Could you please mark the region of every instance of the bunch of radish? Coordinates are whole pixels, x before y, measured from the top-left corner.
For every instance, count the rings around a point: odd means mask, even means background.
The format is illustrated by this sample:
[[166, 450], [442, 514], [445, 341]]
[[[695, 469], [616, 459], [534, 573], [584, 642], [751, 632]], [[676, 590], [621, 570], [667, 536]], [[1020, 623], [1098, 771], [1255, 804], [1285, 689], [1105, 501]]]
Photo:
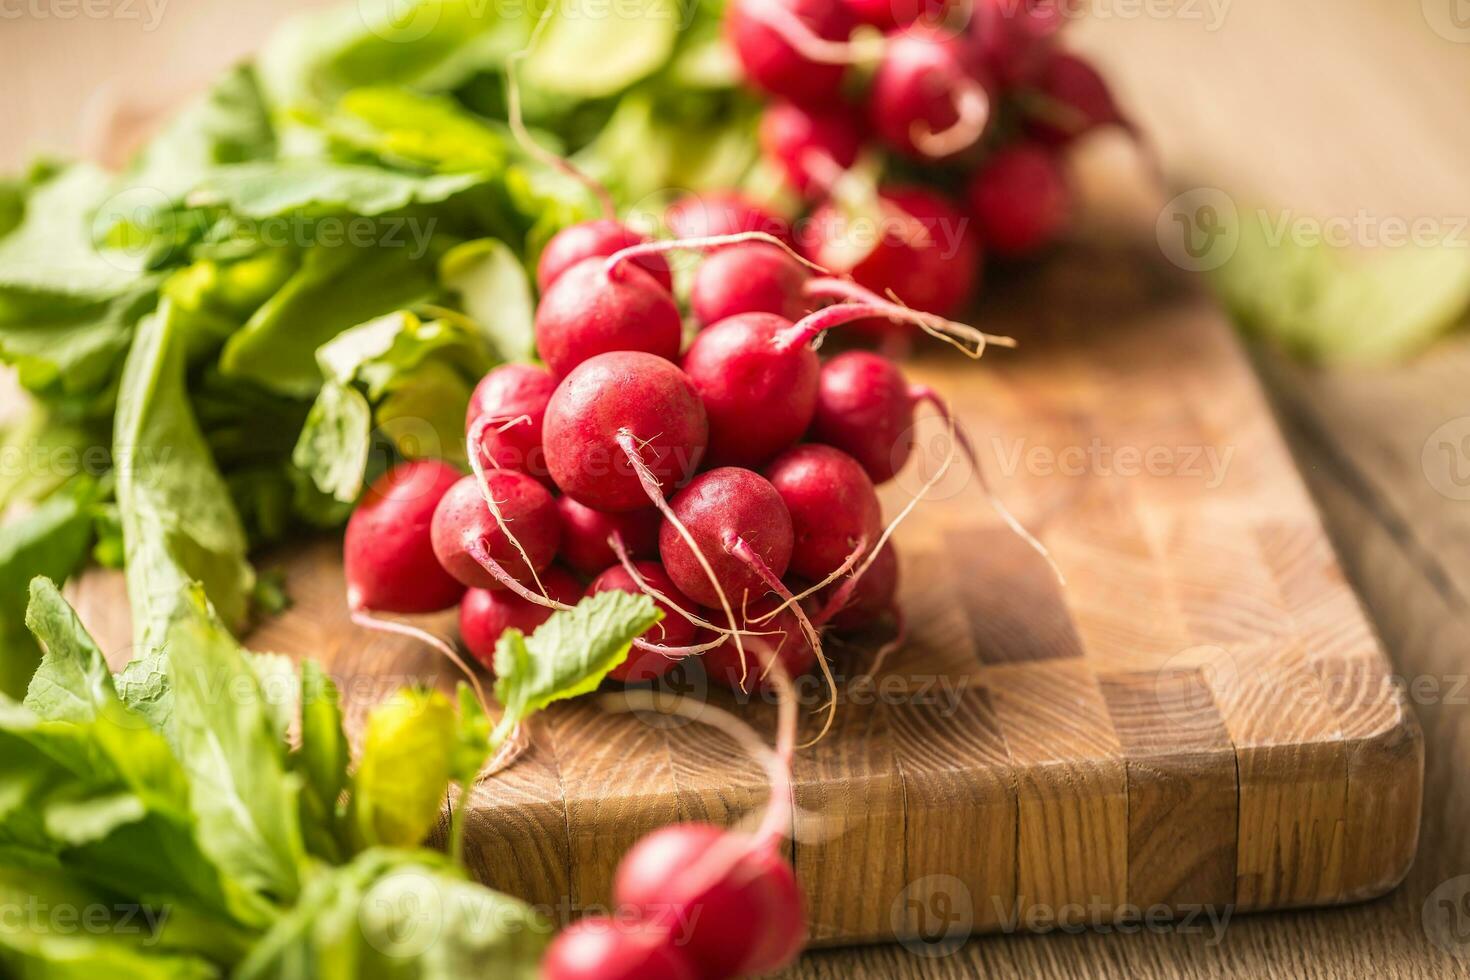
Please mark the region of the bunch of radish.
[[[726, 38], [750, 86], [769, 97], [758, 132], [766, 163], [811, 207], [808, 216], [790, 228], [752, 203], [725, 196], [704, 199], [717, 220], [703, 222], [702, 235], [757, 228], [789, 236], [814, 261], [910, 306], [945, 316], [955, 316], [977, 292], [983, 253], [1010, 258], [1031, 255], [1055, 241], [1069, 220], [1071, 195], [1062, 157], [1081, 137], [1104, 126], [1120, 126], [1134, 134], [1099, 73], [1084, 59], [1057, 44], [1069, 8], [1052, 0], [730, 0], [725, 15]], [[854, 207], [852, 174], [902, 173], [858, 189], [868, 207]], [[901, 321], [875, 320], [866, 325], [894, 337], [906, 330]], [[677, 234], [690, 205], [685, 203], [667, 218]]]

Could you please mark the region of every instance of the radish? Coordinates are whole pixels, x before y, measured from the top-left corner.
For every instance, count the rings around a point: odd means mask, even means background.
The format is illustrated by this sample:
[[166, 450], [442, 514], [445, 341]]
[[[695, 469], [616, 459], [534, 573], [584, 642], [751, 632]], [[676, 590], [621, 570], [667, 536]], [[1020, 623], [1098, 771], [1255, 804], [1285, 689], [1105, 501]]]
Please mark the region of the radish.
[[541, 444], [541, 433], [546, 406], [556, 382], [545, 369], [530, 364], [505, 364], [493, 369], [482, 378], [471, 396], [467, 413], [466, 429], [473, 429], [481, 419], [485, 419], [478, 442], [483, 459], [496, 467], [524, 472], [544, 481], [549, 479]]
[[896, 27], [902, 27], [920, 20], [929, 21], [938, 21], [955, 5], [948, 0], [843, 0], [844, 5], [853, 19], [859, 23], [886, 31]]
[[697, 320], [706, 326], [738, 314], [757, 312], [776, 314], [789, 320], [797, 320], [813, 306], [802, 294], [802, 288], [812, 274], [799, 260], [774, 246], [759, 241], [723, 247], [706, 257], [696, 271], [690, 293], [690, 306]]
[[1050, 53], [1052, 41], [1067, 19], [1062, 5], [1050, 0], [976, 0], [972, 13], [970, 33], [988, 71], [1002, 85], [1012, 87], [1033, 78]]
[[855, 164], [862, 148], [863, 134], [856, 120], [847, 110], [814, 110], [789, 102], [776, 102], [764, 108], [758, 130], [758, 139], [763, 155], [798, 193], [809, 196], [829, 193], [841, 175]]
[[560, 933], [549, 947], [541, 963], [540, 977], [544, 980], [699, 980], [700, 974], [675, 944], [669, 930], [660, 925], [592, 915], [574, 923]]
[[436, 558], [430, 535], [431, 520], [440, 501], [461, 479], [460, 471], [439, 460], [420, 460], [399, 464], [373, 482], [347, 523], [343, 550], [348, 606], [354, 613], [369, 610], [402, 614], [428, 613], [446, 609], [458, 602], [466, 587], [442, 568]]
[[555, 500], [562, 530], [559, 554], [562, 561], [578, 572], [591, 577], [618, 561], [617, 556], [609, 542], [610, 535], [618, 535], [631, 555], [638, 558], [658, 557], [658, 532], [662, 517], [652, 506], [640, 510], [612, 513], [592, 509], [565, 495]]
[[[551, 238], [541, 252], [537, 267], [537, 288], [544, 294], [563, 273], [584, 259], [609, 256], [624, 248], [650, 240], [615, 219], [603, 218], [575, 224], [564, 228]], [[658, 282], [665, 291], [672, 293], [673, 285], [671, 270], [662, 256], [652, 255], [639, 259], [637, 264]]]
[[1117, 124], [1136, 137], [1139, 133], [1120, 111], [1105, 80], [1089, 62], [1070, 52], [1057, 50], [1050, 52], [1033, 83], [1035, 89], [1029, 93], [1033, 102], [1033, 111], [1027, 121], [1027, 131], [1038, 140], [1052, 146], [1063, 146], [1097, 128]]
[[[586, 589], [587, 596], [612, 589], [637, 594], [652, 590], [672, 601], [656, 599], [655, 604], [664, 614], [664, 619], [642, 638], [649, 643], [668, 648], [684, 648], [693, 645], [699, 628], [679, 611], [692, 605], [688, 598], [682, 595], [658, 562], [642, 561], [634, 563], [637, 579], [620, 565], [614, 565], [598, 575]], [[655, 649], [641, 648], [607, 675], [613, 680], [628, 683], [652, 680], [666, 673], [676, 665], [676, 659]]]
[[821, 608], [813, 620], [819, 625], [829, 625], [839, 629], [851, 629], [865, 627], [877, 621], [894, 608], [899, 578], [897, 555], [890, 540], [880, 548], [875, 559], [862, 575], [848, 578], [825, 589], [820, 595]]
[[[546, 568], [556, 554], [560, 531], [555, 505], [549, 492], [531, 476], [511, 470], [496, 470], [485, 473], [484, 484], [497, 509], [492, 511], [475, 476], [464, 477], [446, 493], [434, 511], [431, 527], [432, 548], [444, 570], [466, 586], [495, 590], [508, 587], [510, 582], [537, 582], [537, 573]], [[515, 527], [514, 537], [507, 531], [507, 524]]]
[[806, 105], [832, 105], [840, 100], [847, 64], [854, 60], [844, 44], [854, 24], [840, 0], [732, 0], [725, 12], [725, 36], [740, 63], [745, 78], [754, 88]]
[[[852, 223], [842, 209], [830, 203], [819, 208], [810, 222], [816, 240], [807, 255], [816, 263], [840, 273], [850, 274], [856, 282], [882, 295], [891, 290], [905, 305], [942, 316], [952, 316], [969, 302], [979, 279], [981, 248], [970, 219], [938, 193], [918, 188], [889, 188], [880, 192], [880, 198], [913, 220], [909, 222], [885, 221], [879, 230]], [[853, 242], [863, 243], [876, 237], [873, 247], [855, 263], [851, 257]], [[879, 321], [878, 330], [901, 329], [897, 324]]]
[[790, 515], [795, 540], [788, 571], [813, 582], [826, 578], [855, 556], [862, 556], [877, 540], [883, 528], [881, 507], [872, 482], [858, 461], [841, 451], [826, 445], [801, 444], [780, 454], [763, 472], [780, 496]]
[[642, 351], [670, 360], [677, 358], [682, 341], [682, 319], [670, 293], [634, 262], [592, 257], [583, 260], [561, 274], [543, 295], [535, 315], [534, 324], [537, 351], [554, 376], [562, 379], [578, 365], [592, 357], [614, 351]]
[[886, 483], [899, 471], [911, 456], [914, 442], [914, 413], [907, 380], [897, 366], [888, 359], [866, 351], [849, 351], [829, 359], [820, 369], [817, 397], [810, 434], [811, 439], [838, 448], [859, 462], [874, 484]]
[[[767, 577], [755, 568], [751, 559], [737, 556], [737, 541], [746, 542], [770, 574], [779, 580], [785, 573], [792, 555], [793, 539], [790, 516], [778, 492], [766, 479], [749, 470], [722, 466], [699, 475], [669, 501], [670, 508], [694, 539], [692, 544], [684, 540], [672, 522], [666, 521], [660, 531], [660, 552], [667, 575], [686, 596], [707, 607], [721, 607], [720, 588], [729, 596], [756, 598], [768, 592]], [[712, 582], [694, 555], [696, 550], [706, 557], [718, 582]]]
[[768, 597], [751, 602], [746, 609], [747, 634], [744, 642], [752, 650], [754, 663], [743, 663], [733, 643], [727, 643], [710, 650], [702, 656], [701, 662], [710, 681], [737, 693], [768, 692], [772, 689], [769, 674], [758, 666], [765, 658], [774, 657], [786, 676], [795, 677], [809, 673], [816, 664], [816, 653], [807, 641], [800, 622], [795, 613], [776, 598]]
[[970, 205], [978, 223], [981, 237], [992, 251], [1005, 256], [1023, 256], [1034, 252], [1054, 241], [1066, 224], [1070, 208], [1070, 193], [1061, 168], [1055, 157], [1038, 144], [1020, 143], [1000, 150], [972, 177], [968, 191]]
[[[459, 606], [460, 637], [464, 645], [486, 669], [493, 671], [496, 644], [504, 630], [513, 627], [528, 635], [548, 619], [554, 610], [546, 606], [531, 602], [510, 591], [470, 588]], [[574, 605], [582, 595], [582, 586], [576, 578], [561, 568], [552, 566], [545, 569], [539, 579], [551, 599], [563, 604]]]
[[665, 223], [677, 239], [699, 239], [754, 232], [764, 233], [785, 242], [790, 240], [791, 229], [788, 222], [740, 194], [733, 192], [699, 194], [690, 194], [670, 205], [665, 213]]
[[543, 438], [550, 474], [562, 491], [588, 507], [613, 512], [633, 511], [647, 506], [651, 498], [639, 466], [644, 469], [658, 487], [656, 504], [697, 471], [710, 434], [705, 409], [691, 381], [677, 366], [658, 356], [636, 350], [600, 354], [580, 364], [558, 385], [547, 407]]
[[937, 26], [921, 25], [889, 33], [868, 97], [869, 121], [874, 132], [894, 150], [909, 157], [940, 159], [953, 156], [979, 143], [990, 123], [992, 98], [982, 76], [983, 69], [970, 41]]

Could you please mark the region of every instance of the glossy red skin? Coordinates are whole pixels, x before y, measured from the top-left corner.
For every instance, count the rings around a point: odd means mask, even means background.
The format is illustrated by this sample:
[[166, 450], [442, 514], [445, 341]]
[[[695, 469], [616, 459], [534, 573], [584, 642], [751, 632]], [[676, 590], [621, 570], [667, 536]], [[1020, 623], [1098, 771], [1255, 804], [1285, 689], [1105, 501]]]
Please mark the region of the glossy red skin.
[[811, 150], [825, 156], [843, 170], [852, 168], [862, 148], [864, 132], [852, 114], [844, 109], [823, 110], [811, 109], [788, 102], [776, 102], [764, 108], [758, 130], [758, 140], [765, 159], [774, 165], [793, 189], [806, 196], [820, 196], [828, 190], [820, 170], [814, 175], [805, 158]]
[[[528, 635], [549, 618], [555, 610], [527, 600], [508, 590], [492, 590], [473, 588], [467, 591], [460, 605], [459, 615], [460, 635], [464, 645], [486, 669], [493, 671], [496, 644], [504, 630], [513, 627]], [[540, 580], [550, 598], [567, 605], [575, 605], [582, 596], [582, 584], [570, 573], [554, 565], [539, 573]]]
[[[700, 474], [670, 500], [670, 506], [704, 554], [732, 606], [738, 610], [746, 596], [753, 600], [769, 591], [760, 574], [726, 550], [727, 536], [736, 535], [744, 539], [777, 578], [784, 576], [791, 559], [793, 544], [792, 520], [779, 494], [762, 475], [738, 467], [720, 467]], [[685, 540], [667, 519], [660, 529], [660, 553], [665, 571], [683, 593], [705, 607], [720, 607], [720, 597]]]
[[[672, 670], [678, 661], [659, 652], [634, 648], [624, 662], [609, 673], [608, 677], [619, 682], [634, 683], [652, 680]], [[690, 646], [694, 643], [698, 628], [674, 608], [656, 599], [655, 604], [664, 614], [665, 618], [642, 637], [650, 643], [672, 647]], [[680, 608], [693, 610], [695, 604], [680, 592], [661, 565], [652, 561], [638, 561], [633, 565], [649, 586], [670, 599]], [[585, 591], [588, 596], [604, 591], [617, 590], [636, 595], [644, 593], [620, 564], [608, 568], [595, 578]]]
[[545, 482], [550, 481], [541, 444], [541, 434], [546, 406], [556, 382], [545, 368], [528, 364], [505, 364], [493, 369], [482, 378], [471, 396], [467, 412], [466, 426], [467, 432], [483, 414], [507, 422], [523, 415], [530, 417], [530, 422], [510, 426], [498, 432], [499, 425], [493, 423], [483, 431], [481, 442], [484, 459], [498, 467], [528, 473]]
[[800, 892], [791, 867], [767, 844], [740, 858], [723, 876], [708, 886], [697, 879], [701, 858], [726, 840], [726, 831], [709, 824], [685, 823], [661, 828], [639, 841], [621, 860], [614, 882], [614, 903], [619, 909], [636, 908], [667, 926], [677, 946], [696, 964], [705, 980], [715, 980], [770, 972], [790, 962], [798, 952], [806, 931]]
[[1035, 77], [1051, 51], [1056, 35], [1067, 20], [1062, 5], [1046, 0], [1018, 3], [1014, 0], [975, 0], [969, 32], [988, 74], [1004, 87], [1016, 87]]
[[882, 59], [874, 75], [867, 102], [869, 123], [872, 129], [891, 149], [916, 159], [932, 159], [921, 152], [913, 141], [914, 125], [926, 124], [931, 132], [940, 132], [955, 124], [958, 118], [954, 94], [956, 86], [966, 79], [984, 82], [983, 71], [972, 45], [964, 36], [933, 28], [915, 26], [888, 33]]
[[1106, 125], [1123, 123], [1123, 118], [1105, 80], [1089, 62], [1069, 52], [1057, 50], [1051, 52], [1040, 68], [1032, 85], [1042, 96], [1075, 110], [1079, 116], [1076, 125], [1064, 125], [1040, 115], [1033, 116], [1026, 121], [1026, 130], [1036, 140], [1053, 147], [1065, 146], [1094, 129]]
[[348, 521], [344, 538], [343, 553], [349, 605], [352, 609], [407, 614], [427, 613], [446, 609], [457, 603], [466, 588], [440, 567], [432, 546], [430, 530], [434, 512], [441, 499], [461, 479], [461, 471], [437, 459], [406, 462], [388, 471], [370, 486]]
[[820, 581], [833, 572], [864, 542], [869, 549], [877, 540], [883, 528], [881, 506], [873, 484], [861, 465], [851, 456], [830, 446], [811, 443], [794, 446], [777, 457], [762, 471], [786, 504], [793, 526], [794, 546], [788, 571], [804, 579]]
[[633, 558], [658, 557], [658, 530], [663, 517], [650, 505], [641, 510], [616, 513], [593, 510], [570, 497], [562, 496], [555, 499], [561, 525], [560, 559], [574, 570], [590, 577], [617, 563], [617, 556], [608, 543], [609, 536], [616, 531], [621, 537], [625, 547]]
[[774, 338], [793, 324], [787, 319], [770, 313], [750, 313], [728, 318], [706, 328], [695, 337], [683, 359], [683, 369], [703, 402], [709, 418], [709, 461], [715, 465], [758, 466], [795, 443], [807, 429], [814, 411], [820, 362], [815, 352], [806, 344], [777, 349]]
[[[879, 620], [894, 607], [899, 581], [899, 567], [896, 553], [890, 540], [879, 552], [872, 564], [858, 581], [844, 607], [824, 624], [840, 629], [855, 629], [870, 625]], [[841, 580], [820, 592], [818, 607], [822, 608], [841, 584]]]
[[[431, 528], [432, 547], [441, 567], [465, 586], [495, 590], [505, 587], [465, 551], [469, 541], [485, 538], [490, 556], [520, 583], [529, 584], [533, 579], [522, 555], [500, 529], [485, 503], [475, 477], [465, 476], [446, 493], [434, 512]], [[561, 532], [552, 496], [535, 478], [512, 470], [495, 470], [486, 473], [487, 483], [504, 520], [513, 531], [537, 572], [546, 568], [555, 556]]]
[[[888, 188], [880, 195], [919, 221], [928, 232], [928, 241], [916, 241], [889, 224], [874, 249], [853, 267], [846, 263], [840, 249], [842, 237], [849, 234], [845, 217], [831, 204], [820, 207], [813, 217], [810, 226], [816, 240], [809, 254], [818, 264], [851, 275], [856, 282], [883, 295], [891, 288], [909, 307], [951, 318], [961, 312], [972, 297], [980, 278], [981, 250], [973, 219], [935, 192], [917, 188]], [[867, 321], [895, 331], [910, 331], [917, 328], [888, 321]]]
[[968, 199], [983, 239], [991, 251], [1005, 256], [1018, 257], [1032, 254], [1055, 241], [1066, 225], [1070, 211], [1071, 195], [1060, 164], [1052, 154], [1038, 145], [1022, 143], [1005, 148], [994, 154], [972, 178], [968, 190]]
[[[817, 664], [816, 655], [795, 614], [788, 608], [764, 623], [749, 623], [779, 606], [782, 601], [773, 595], [748, 603], [746, 611], [748, 629], [764, 634], [744, 637], [745, 668], [742, 672], [739, 648], [730, 640], [700, 656], [709, 682], [741, 695], [756, 693], [772, 694], [774, 689], [765, 668], [771, 654], [775, 655], [788, 677], [795, 678], [809, 673]], [[725, 623], [722, 612], [711, 611], [712, 622]], [[712, 637], [702, 632], [701, 643]]]
[[789, 320], [798, 320], [814, 305], [802, 295], [802, 288], [811, 276], [809, 270], [793, 257], [774, 245], [752, 242], [725, 247], [706, 256], [696, 271], [690, 294], [690, 305], [699, 323], [706, 326], [739, 314], [757, 312], [774, 314]]
[[705, 408], [688, 377], [675, 365], [662, 358], [642, 352], [627, 351], [602, 354], [583, 363], [558, 385], [548, 406], [542, 437], [552, 478], [565, 494], [592, 508], [614, 512], [635, 511], [651, 503], [616, 439], [619, 429], [626, 427], [642, 446], [642, 456], [668, 495], [697, 471], [708, 443], [709, 429]]
[[868, 351], [850, 351], [835, 356], [821, 366], [817, 398], [809, 439], [838, 448], [859, 462], [875, 486], [887, 482], [904, 466], [912, 454], [914, 442], [914, 410], [907, 379], [892, 361]]
[[[566, 227], [551, 238], [543, 249], [537, 264], [537, 286], [543, 294], [561, 274], [584, 259], [609, 256], [625, 248], [645, 243], [649, 239], [619, 222], [609, 219], [595, 219]], [[670, 268], [663, 256], [654, 254], [635, 259], [637, 265], [652, 276], [667, 291], [672, 293], [673, 285]]]
[[560, 933], [548, 948], [540, 967], [540, 980], [699, 980], [699, 973], [686, 956], [673, 944], [665, 929], [624, 919], [614, 921], [603, 917], [589, 917], [572, 924]]
[[751, 232], [763, 232], [784, 240], [790, 240], [791, 228], [788, 222], [738, 193], [707, 192], [703, 194], [690, 194], [673, 203], [665, 212], [665, 223], [677, 239], [701, 238]]
[[[748, 15], [747, 5], [771, 0], [735, 0], [727, 6], [724, 19], [725, 35], [741, 66], [745, 78], [754, 88], [801, 104], [817, 106], [837, 104], [841, 99], [846, 66], [810, 62], [762, 21]], [[854, 25], [849, 13], [839, 0], [778, 0], [783, 6], [820, 36], [835, 41], [847, 41]]]
[[587, 258], [562, 273], [542, 297], [534, 320], [537, 351], [555, 378], [563, 378], [578, 365], [596, 355], [616, 351], [642, 351], [670, 360], [677, 360], [682, 340], [682, 319], [670, 293], [632, 262], [621, 262], [610, 275], [606, 270], [605, 258]]

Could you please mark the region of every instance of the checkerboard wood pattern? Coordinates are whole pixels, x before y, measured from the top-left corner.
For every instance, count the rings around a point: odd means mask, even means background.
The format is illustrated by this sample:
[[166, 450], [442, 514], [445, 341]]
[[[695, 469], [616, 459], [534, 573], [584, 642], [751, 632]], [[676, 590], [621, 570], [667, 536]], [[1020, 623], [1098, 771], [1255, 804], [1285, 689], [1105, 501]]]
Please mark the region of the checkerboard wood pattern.
[[[869, 688], [847, 688], [832, 731], [796, 761], [795, 867], [807, 894], [815, 942], [830, 944], [930, 933], [956, 919], [981, 931], [1078, 914], [1107, 918], [1154, 906], [1272, 908], [1361, 900], [1394, 886], [1416, 848], [1422, 765], [1419, 731], [1390, 679], [1390, 668], [1341, 572], [1237, 341], [1211, 305], [1166, 279], [1143, 282], [1128, 254], [1081, 248], [1024, 285], [1032, 305], [998, 303], [988, 328], [1019, 336], [1021, 351], [993, 351], [979, 366], [936, 353], [918, 360], [913, 372], [948, 395], [979, 449], [995, 491], [1050, 548], [1067, 584], [1001, 525], [964, 466], [899, 531], [908, 642], [885, 662]], [[697, 725], [665, 728], [585, 702], [559, 706], [536, 722], [530, 754], [473, 794], [467, 859], [492, 885], [554, 908], [605, 904], [615, 860], [641, 835], [672, 820], [735, 821], [763, 804], [764, 778], [725, 738]], [[308, 545], [286, 563], [296, 607], [257, 631], [252, 646], [322, 658], [349, 693], [353, 717], [411, 676], [454, 681], [431, 656], [400, 641], [354, 630], [346, 619], [335, 544]], [[93, 575], [77, 587], [87, 620], [126, 649], [119, 580]], [[703, 689], [695, 671], [678, 675], [689, 689], [768, 728], [773, 710]], [[849, 680], [867, 669], [872, 646], [833, 645], [834, 667]], [[911, 472], [886, 489], [890, 514], [921, 479]], [[932, 420], [919, 441], [930, 466], [943, 427]]]

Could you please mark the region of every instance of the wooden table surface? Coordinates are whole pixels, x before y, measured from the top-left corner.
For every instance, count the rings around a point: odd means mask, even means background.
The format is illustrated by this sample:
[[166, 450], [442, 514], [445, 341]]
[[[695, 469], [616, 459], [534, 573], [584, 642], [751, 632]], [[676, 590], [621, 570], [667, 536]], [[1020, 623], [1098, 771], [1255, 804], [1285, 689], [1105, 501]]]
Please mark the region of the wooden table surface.
[[[1470, 341], [1461, 336], [1404, 367], [1326, 372], [1294, 365], [1268, 349], [1254, 352], [1285, 431], [1350, 577], [1366, 604], [1418, 712], [1426, 742], [1425, 804], [1419, 857], [1405, 884], [1384, 899], [1346, 909], [1240, 916], [1222, 928], [1145, 927], [1136, 932], [987, 936], [938, 957], [894, 945], [808, 954], [789, 977], [1169, 977], [1201, 974], [1264, 977], [1414, 977], [1470, 974], [1470, 781], [1457, 777], [1470, 744], [1470, 552], [1470, 454], [1440, 450], [1470, 447]], [[1470, 129], [1465, 116], [1470, 84], [1470, 29], [1463, 0], [1385, 0], [1381, 2], [1182, 0], [1173, 3], [1097, 0], [1092, 18], [1074, 28], [1077, 44], [1100, 59], [1156, 145], [1171, 185], [1221, 187], [1245, 207], [1267, 201], [1279, 213], [1304, 218], [1439, 219], [1448, 230], [1470, 213]], [[95, 122], [118, 104], [166, 105], [204, 84], [218, 68], [256, 45], [290, 0], [257, 0], [249, 4], [168, 2], [101, 5], [116, 16], [88, 18], [73, 4], [43, 1], [0, 8], [0, 64], [8, 69], [0, 116], [0, 166], [17, 166], [35, 149], [87, 149], [101, 145]], [[1425, 911], [1452, 910], [1453, 930], [1426, 927]]]

